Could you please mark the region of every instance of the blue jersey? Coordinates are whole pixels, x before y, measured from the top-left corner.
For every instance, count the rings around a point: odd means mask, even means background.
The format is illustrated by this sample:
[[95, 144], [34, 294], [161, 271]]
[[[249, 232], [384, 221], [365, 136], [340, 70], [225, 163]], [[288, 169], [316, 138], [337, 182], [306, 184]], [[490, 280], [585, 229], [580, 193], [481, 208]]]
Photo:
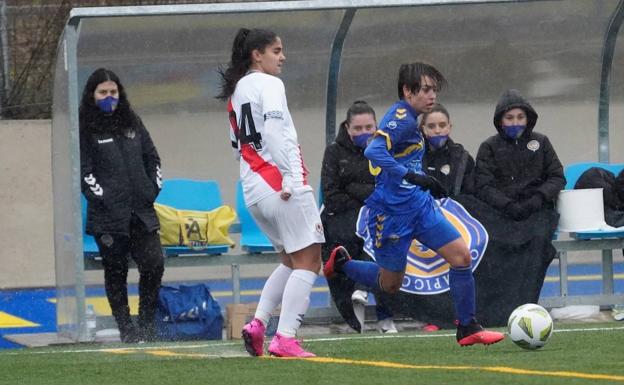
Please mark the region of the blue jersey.
[[366, 205], [390, 213], [401, 213], [406, 210], [419, 209], [432, 199], [429, 193], [414, 185], [408, 183], [402, 179], [408, 171], [422, 174], [422, 159], [425, 149], [424, 139], [417, 122], [418, 113], [405, 100], [400, 100], [391, 107], [381, 121], [373, 139], [364, 152], [365, 156], [370, 160], [372, 171], [376, 176], [376, 183], [375, 190], [366, 201]]

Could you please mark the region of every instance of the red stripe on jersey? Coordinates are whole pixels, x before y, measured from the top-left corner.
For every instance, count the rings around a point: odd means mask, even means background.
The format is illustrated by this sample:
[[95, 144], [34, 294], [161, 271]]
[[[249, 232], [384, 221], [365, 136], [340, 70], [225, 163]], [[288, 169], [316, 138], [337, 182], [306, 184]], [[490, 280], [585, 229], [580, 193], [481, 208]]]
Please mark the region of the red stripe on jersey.
[[252, 171], [256, 173], [275, 191], [281, 191], [282, 187], [282, 176], [278, 169], [275, 165], [269, 163], [265, 160], [257, 153], [252, 144], [241, 145], [241, 156], [249, 165]]
[[303, 183], [304, 185], [308, 185], [308, 182], [307, 177], [309, 173], [309, 171], [305, 165], [303, 158], [302, 151], [300, 145], [299, 146], [299, 151], [302, 169], [303, 171]]

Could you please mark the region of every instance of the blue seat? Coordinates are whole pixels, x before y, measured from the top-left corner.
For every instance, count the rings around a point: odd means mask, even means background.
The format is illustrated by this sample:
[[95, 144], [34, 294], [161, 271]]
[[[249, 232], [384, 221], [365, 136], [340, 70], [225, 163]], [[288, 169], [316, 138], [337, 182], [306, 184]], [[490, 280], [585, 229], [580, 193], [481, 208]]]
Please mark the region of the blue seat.
[[240, 221], [241, 237], [240, 243], [241, 249], [249, 253], [274, 252], [276, 251], [269, 240], [263, 232], [259, 228], [249, 211], [244, 201], [242, 186], [239, 180], [237, 184], [236, 195], [236, 210]]
[[[163, 181], [162, 189], [155, 202], [182, 210], [190, 210], [209, 211], [217, 208], [223, 205], [220, 189], [218, 183], [212, 180], [169, 179]], [[203, 255], [213, 255], [227, 253], [229, 249], [229, 245], [209, 245], [198, 249], [181, 246], [167, 246], [163, 248], [166, 256]]]
[[81, 206], [82, 220], [83, 242], [83, 250], [85, 258], [95, 259], [99, 259], [99, 250], [93, 236], [86, 234], [85, 230], [86, 226], [86, 222], [87, 202], [86, 198], [81, 193]]
[[[566, 166], [564, 172], [566, 183], [565, 189], [574, 189], [574, 186], [581, 175], [587, 170], [593, 167], [597, 167], [605, 169], [613, 173], [617, 176], [624, 168], [624, 164], [613, 164], [597, 162], [580, 162]], [[582, 240], [586, 239], [607, 238], [620, 238], [624, 237], [624, 231], [586, 231], [573, 233], [570, 235], [576, 239]]]
[[565, 167], [564, 173], [566, 180], [566, 184], [565, 189], [574, 189], [574, 186], [582, 173], [589, 169], [593, 167], [599, 167], [607, 170], [612, 172], [617, 176], [624, 168], [624, 164], [614, 164], [595, 162], [580, 162], [571, 164]]

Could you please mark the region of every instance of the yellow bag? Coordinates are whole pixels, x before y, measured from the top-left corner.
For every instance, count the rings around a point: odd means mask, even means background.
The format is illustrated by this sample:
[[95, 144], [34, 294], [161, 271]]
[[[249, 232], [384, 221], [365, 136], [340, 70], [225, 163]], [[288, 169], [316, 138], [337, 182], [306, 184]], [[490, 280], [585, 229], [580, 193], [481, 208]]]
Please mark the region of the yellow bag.
[[225, 205], [210, 211], [184, 210], [179, 210], [169, 206], [156, 203], [154, 205], [160, 224], [160, 239], [163, 246], [186, 246], [192, 248], [200, 248], [210, 245], [221, 245], [226, 244], [234, 247], [235, 243], [228, 235], [230, 225], [236, 220], [236, 214], [232, 207]]

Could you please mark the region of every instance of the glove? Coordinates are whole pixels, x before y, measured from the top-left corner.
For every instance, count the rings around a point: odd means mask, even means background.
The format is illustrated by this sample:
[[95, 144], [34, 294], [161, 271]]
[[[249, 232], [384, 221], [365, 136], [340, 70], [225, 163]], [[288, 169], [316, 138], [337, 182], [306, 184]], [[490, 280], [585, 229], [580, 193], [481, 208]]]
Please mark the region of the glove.
[[540, 208], [541, 209], [543, 202], [543, 198], [541, 194], [540, 193], [536, 193], [526, 200], [521, 203], [522, 207], [530, 214], [539, 211]]
[[519, 202], [511, 202], [504, 208], [504, 212], [506, 216], [512, 219], [517, 220], [522, 220], [527, 218], [531, 214], [523, 206], [523, 204]]
[[418, 174], [413, 172], [408, 172], [403, 179], [409, 183], [413, 185], [417, 185], [425, 190], [429, 190], [432, 196], [437, 199], [448, 197], [448, 192], [444, 186], [434, 177], [427, 175]]

